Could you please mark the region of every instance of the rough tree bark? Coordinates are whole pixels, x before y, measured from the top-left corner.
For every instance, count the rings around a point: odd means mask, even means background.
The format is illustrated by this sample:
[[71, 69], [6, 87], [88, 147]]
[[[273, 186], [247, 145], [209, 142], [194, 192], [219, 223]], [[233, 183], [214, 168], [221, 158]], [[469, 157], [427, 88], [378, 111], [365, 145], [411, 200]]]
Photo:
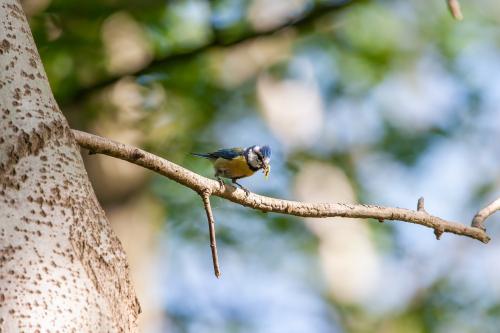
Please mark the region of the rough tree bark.
[[89, 182], [77, 145], [65, 119], [54, 100], [25, 16], [17, 0], [0, 0], [0, 332], [128, 332], [136, 330], [136, 321], [140, 308], [130, 281], [127, 262], [121, 244], [112, 231]]

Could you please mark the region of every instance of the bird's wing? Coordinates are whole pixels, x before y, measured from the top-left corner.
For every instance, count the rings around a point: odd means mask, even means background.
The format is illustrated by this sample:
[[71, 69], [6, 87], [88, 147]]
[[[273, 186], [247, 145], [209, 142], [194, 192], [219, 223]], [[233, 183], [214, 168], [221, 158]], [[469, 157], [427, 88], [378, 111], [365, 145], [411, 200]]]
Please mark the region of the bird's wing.
[[227, 149], [221, 149], [215, 152], [209, 154], [215, 158], [221, 158], [229, 160], [231, 160], [239, 156], [242, 156], [244, 152], [244, 149], [240, 148], [231, 148]]

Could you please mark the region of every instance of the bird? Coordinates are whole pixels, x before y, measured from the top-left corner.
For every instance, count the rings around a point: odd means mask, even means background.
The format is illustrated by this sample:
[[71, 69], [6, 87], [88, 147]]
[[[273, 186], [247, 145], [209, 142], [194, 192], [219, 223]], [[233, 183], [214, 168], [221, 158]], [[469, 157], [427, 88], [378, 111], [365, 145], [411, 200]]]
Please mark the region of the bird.
[[266, 180], [269, 175], [270, 171], [271, 148], [267, 145], [260, 146], [258, 145], [254, 145], [246, 148], [232, 148], [220, 149], [216, 151], [207, 153], [190, 153], [193, 155], [204, 158], [209, 159], [213, 164], [215, 172], [215, 176], [222, 188], [224, 184], [223, 178], [231, 179], [232, 183], [236, 185], [246, 192], [247, 196], [249, 194], [249, 190], [236, 181], [240, 179], [251, 176], [258, 170], [263, 170]]

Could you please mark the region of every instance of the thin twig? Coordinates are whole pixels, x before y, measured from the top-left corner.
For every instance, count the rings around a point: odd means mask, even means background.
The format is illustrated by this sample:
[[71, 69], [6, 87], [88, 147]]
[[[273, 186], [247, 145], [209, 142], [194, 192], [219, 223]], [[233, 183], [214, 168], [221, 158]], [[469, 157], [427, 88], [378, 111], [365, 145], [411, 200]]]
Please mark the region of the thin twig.
[[210, 239], [210, 244], [213, 263], [214, 272], [216, 277], [219, 278], [221, 275], [219, 267], [217, 251], [216, 239], [215, 232], [215, 222], [212, 211], [210, 201], [210, 191], [204, 191], [200, 193], [206, 213], [208, 222]]
[[418, 200], [417, 205], [417, 211], [422, 212], [427, 212], [425, 211], [424, 202], [424, 197], [420, 197]]
[[500, 198], [498, 198], [479, 211], [474, 217], [471, 226], [486, 231], [485, 227], [484, 222], [486, 219], [497, 211], [500, 211]]
[[458, 0], [447, 0], [447, 2], [448, 8], [452, 16], [457, 20], [463, 20], [463, 15], [461, 11], [460, 5]]
[[[424, 197], [420, 197], [417, 202], [417, 212], [420, 212], [429, 215], [425, 209], [425, 202]], [[440, 240], [440, 238], [444, 231], [441, 225], [437, 225], [434, 229], [434, 233], [437, 240]]]
[[73, 130], [74, 135], [76, 140], [81, 147], [92, 150], [97, 153], [104, 154], [128, 161], [149, 169], [169, 178], [199, 193], [209, 190], [211, 194], [251, 208], [266, 212], [272, 212], [304, 217], [336, 217], [359, 218], [371, 218], [377, 220], [398, 220], [417, 224], [428, 227], [443, 233], [446, 232], [469, 237], [486, 243], [491, 239], [481, 228], [471, 227], [458, 223], [448, 221], [425, 212], [393, 207], [359, 204], [333, 203], [308, 203], [285, 200], [262, 196], [252, 193], [247, 195], [244, 191], [228, 185], [221, 188], [217, 181], [206, 178], [167, 160], [137, 148], [84, 132]]

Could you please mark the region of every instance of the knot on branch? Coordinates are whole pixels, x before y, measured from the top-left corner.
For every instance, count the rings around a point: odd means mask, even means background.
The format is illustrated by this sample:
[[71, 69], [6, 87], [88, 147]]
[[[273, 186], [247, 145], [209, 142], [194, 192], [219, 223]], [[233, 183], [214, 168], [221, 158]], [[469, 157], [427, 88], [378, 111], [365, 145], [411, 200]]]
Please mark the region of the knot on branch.
[[434, 229], [434, 233], [437, 240], [440, 240], [440, 238], [444, 231], [442, 227], [437, 227]]
[[132, 158], [135, 160], [137, 160], [144, 157], [146, 155], [138, 149], [137, 148], [135, 149], [134, 150], [132, 154]]

